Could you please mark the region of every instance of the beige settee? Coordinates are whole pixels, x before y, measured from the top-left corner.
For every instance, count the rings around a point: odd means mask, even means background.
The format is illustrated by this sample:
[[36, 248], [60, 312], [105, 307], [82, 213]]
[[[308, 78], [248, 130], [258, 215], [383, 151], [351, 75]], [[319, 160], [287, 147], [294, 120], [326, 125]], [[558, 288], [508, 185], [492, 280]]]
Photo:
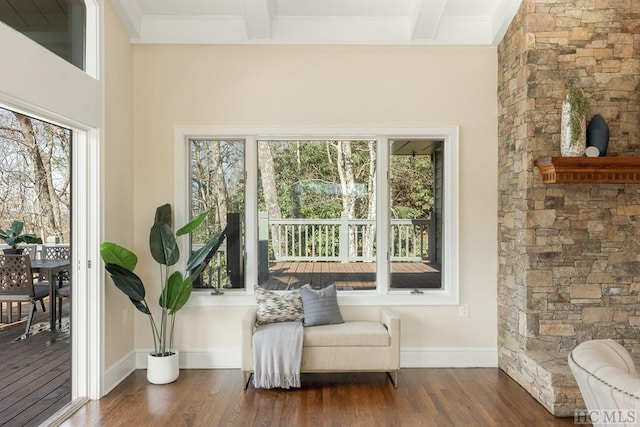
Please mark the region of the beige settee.
[[[338, 324], [304, 327], [304, 333], [301, 372], [308, 373], [365, 371], [370, 372], [387, 372], [396, 388], [400, 360], [400, 319], [389, 308], [380, 308], [380, 321], [348, 321]], [[253, 358], [253, 333], [256, 320], [256, 308], [250, 308], [243, 319], [242, 331], [242, 356], [241, 367], [243, 374], [243, 386], [247, 388], [249, 378], [254, 369]]]

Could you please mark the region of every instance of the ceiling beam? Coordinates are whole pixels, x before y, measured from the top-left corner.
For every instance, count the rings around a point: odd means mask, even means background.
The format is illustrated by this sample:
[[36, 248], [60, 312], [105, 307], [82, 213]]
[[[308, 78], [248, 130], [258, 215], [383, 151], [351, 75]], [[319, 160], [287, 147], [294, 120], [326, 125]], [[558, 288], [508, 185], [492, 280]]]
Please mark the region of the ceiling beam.
[[273, 0], [242, 0], [244, 17], [246, 28], [247, 38], [250, 40], [267, 40], [272, 38], [272, 27], [273, 11], [274, 7]]
[[437, 30], [448, 0], [416, 0], [410, 17], [409, 15], [411, 30], [411, 40], [432, 40], [436, 38]]

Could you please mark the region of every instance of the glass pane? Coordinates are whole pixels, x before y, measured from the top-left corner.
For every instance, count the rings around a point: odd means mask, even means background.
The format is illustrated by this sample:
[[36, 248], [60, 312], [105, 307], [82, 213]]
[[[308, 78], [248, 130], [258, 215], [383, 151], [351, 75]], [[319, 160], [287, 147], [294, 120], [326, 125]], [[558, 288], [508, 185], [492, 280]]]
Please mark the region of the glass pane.
[[208, 211], [209, 215], [203, 224], [192, 235], [192, 251], [199, 249], [205, 241], [228, 226], [226, 239], [200, 278], [194, 284], [194, 288], [212, 288], [219, 291], [224, 288], [235, 289], [244, 288], [244, 227], [243, 223], [245, 210], [244, 155], [244, 140], [213, 140], [191, 139], [190, 145], [191, 201], [191, 216], [195, 217], [202, 212]]
[[66, 0], [62, 1], [40, 0], [8, 2], [5, 7], [0, 7], [0, 20], [80, 69], [85, 70], [85, 45], [86, 7], [83, 0]]
[[276, 141], [260, 140], [258, 144], [259, 172], [258, 205], [259, 211], [259, 283], [267, 289], [294, 289], [306, 284], [318, 289], [334, 283], [339, 290], [375, 289], [376, 285], [376, 228], [375, 204], [376, 156], [375, 141], [328, 140], [306, 141]]
[[443, 142], [430, 140], [395, 140], [391, 142], [390, 178], [390, 256], [391, 288], [402, 288], [421, 289], [442, 287], [442, 243], [443, 157]]

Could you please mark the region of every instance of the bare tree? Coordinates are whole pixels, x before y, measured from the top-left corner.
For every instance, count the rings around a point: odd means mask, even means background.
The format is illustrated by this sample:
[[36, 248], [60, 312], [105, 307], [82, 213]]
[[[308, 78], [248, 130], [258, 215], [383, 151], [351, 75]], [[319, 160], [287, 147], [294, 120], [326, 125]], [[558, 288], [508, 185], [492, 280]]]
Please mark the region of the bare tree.
[[[269, 218], [282, 218], [282, 212], [279, 204], [276, 183], [276, 176], [273, 157], [274, 146], [272, 141], [259, 141], [258, 146], [258, 159], [260, 171], [263, 194]], [[272, 233], [271, 240], [274, 248], [282, 248], [280, 238], [277, 233]]]
[[[343, 211], [347, 214], [347, 219], [354, 219], [355, 215], [356, 192], [355, 191], [355, 179], [353, 167], [353, 156], [352, 152], [351, 141], [347, 140], [339, 140], [335, 142], [337, 149], [337, 164], [339, 177], [341, 186]], [[356, 230], [352, 227], [349, 227], [350, 257], [355, 256], [357, 252]]]
[[30, 117], [14, 111], [14, 114], [19, 124], [23, 138], [21, 143], [26, 149], [31, 161], [37, 200], [39, 206], [41, 226], [44, 230], [51, 231], [58, 236], [62, 236], [61, 222], [59, 206], [60, 201], [54, 189], [54, 185], [51, 168], [51, 163], [53, 148], [53, 141], [47, 141], [43, 144], [45, 148], [40, 147], [36, 138], [36, 134]]
[[[373, 140], [368, 140], [369, 164], [368, 183], [367, 192], [368, 196], [367, 219], [376, 219], [376, 142]], [[363, 239], [363, 247], [366, 252], [362, 255], [369, 257], [372, 257], [373, 242], [375, 238], [376, 228], [375, 224], [366, 227]]]

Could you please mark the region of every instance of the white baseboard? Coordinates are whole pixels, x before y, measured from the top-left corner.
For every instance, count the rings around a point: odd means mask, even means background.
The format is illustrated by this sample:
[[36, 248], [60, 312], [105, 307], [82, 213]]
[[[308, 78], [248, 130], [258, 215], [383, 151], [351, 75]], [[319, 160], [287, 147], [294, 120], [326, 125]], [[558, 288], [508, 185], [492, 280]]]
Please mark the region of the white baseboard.
[[137, 368], [136, 359], [136, 351], [131, 351], [131, 352], [106, 369], [105, 374], [103, 395], [106, 395]]
[[[430, 348], [401, 348], [401, 367], [410, 368], [479, 367], [498, 367], [498, 353], [497, 348], [469, 347], [462, 348], [454, 347]], [[241, 354], [239, 349], [218, 349], [214, 350], [180, 351], [180, 367], [184, 369], [238, 369], [240, 365]], [[136, 350], [135, 355], [135, 368], [140, 369], [145, 369], [147, 364], [147, 355], [150, 350]]]
[[[181, 369], [236, 369], [240, 367], [240, 362], [241, 354], [239, 349], [217, 349], [213, 350], [203, 350], [179, 351], [179, 364]], [[136, 369], [146, 369], [147, 365], [147, 355], [153, 350], [149, 349], [136, 351]]]
[[468, 347], [464, 348], [454, 347], [430, 348], [402, 348], [400, 362], [401, 367], [410, 368], [436, 368], [459, 367], [498, 367], [498, 352], [497, 347], [490, 347], [486, 348], [478, 347]]

